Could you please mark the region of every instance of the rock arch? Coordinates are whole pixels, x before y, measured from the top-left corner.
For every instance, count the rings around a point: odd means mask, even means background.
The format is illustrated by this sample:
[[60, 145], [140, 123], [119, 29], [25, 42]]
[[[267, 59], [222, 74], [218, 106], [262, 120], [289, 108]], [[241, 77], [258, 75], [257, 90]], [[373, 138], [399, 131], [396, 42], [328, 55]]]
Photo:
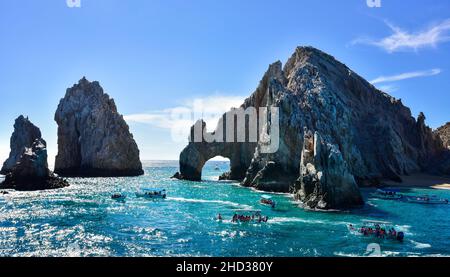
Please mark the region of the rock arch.
[[[253, 154], [256, 147], [256, 143], [238, 143], [216, 142], [211, 143], [205, 142], [193, 142], [190, 138], [190, 142], [186, 148], [180, 153], [180, 173], [175, 176], [176, 177], [193, 181], [201, 181], [203, 167], [207, 161], [217, 156], [221, 156], [230, 159], [230, 171], [228, 175], [230, 180], [243, 180], [245, 176], [247, 169], [250, 165]], [[191, 129], [191, 138], [193, 137], [193, 131], [196, 125], [201, 124], [203, 129], [206, 129], [206, 123], [200, 119]]]

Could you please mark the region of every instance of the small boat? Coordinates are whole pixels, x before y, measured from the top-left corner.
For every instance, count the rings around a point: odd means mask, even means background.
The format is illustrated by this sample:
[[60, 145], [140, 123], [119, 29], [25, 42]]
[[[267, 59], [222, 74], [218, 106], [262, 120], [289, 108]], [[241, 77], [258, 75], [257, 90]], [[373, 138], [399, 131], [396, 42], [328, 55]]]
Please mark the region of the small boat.
[[151, 199], [166, 199], [167, 196], [166, 191], [165, 189], [141, 189], [141, 191], [137, 192], [136, 195], [138, 197], [143, 197]]
[[399, 200], [403, 198], [403, 195], [399, 193], [395, 190], [389, 189], [378, 189], [373, 193], [371, 195], [372, 197], [381, 199], [392, 200]]
[[426, 204], [447, 204], [449, 203], [448, 199], [439, 198], [436, 196], [430, 196], [427, 195], [423, 196], [408, 196], [406, 199], [407, 201], [411, 203]]
[[277, 207], [276, 206], [276, 203], [272, 198], [271, 196], [267, 195], [262, 195], [260, 201], [261, 204], [271, 206], [273, 208]]
[[365, 237], [369, 237], [378, 239], [383, 240], [391, 240], [396, 241], [403, 242], [405, 234], [403, 232], [395, 230], [395, 229], [390, 222], [379, 221], [371, 220], [363, 220], [363, 225], [360, 227], [356, 227], [349, 223], [348, 228], [351, 233], [356, 234], [362, 235]]
[[124, 201], [126, 199], [126, 195], [124, 195], [120, 193], [116, 193], [112, 195], [111, 198], [111, 199], [119, 201]]
[[243, 210], [235, 210], [235, 212], [232, 218], [231, 222], [238, 223], [265, 223], [269, 220], [267, 216], [263, 216], [260, 210], [251, 210], [245, 209]]

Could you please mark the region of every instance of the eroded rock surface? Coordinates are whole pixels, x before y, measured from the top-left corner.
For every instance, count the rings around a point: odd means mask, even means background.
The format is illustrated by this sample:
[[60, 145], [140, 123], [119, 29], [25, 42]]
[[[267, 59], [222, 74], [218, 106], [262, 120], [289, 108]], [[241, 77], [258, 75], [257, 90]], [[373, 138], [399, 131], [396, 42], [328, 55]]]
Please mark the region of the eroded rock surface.
[[[361, 186], [377, 184], [384, 179], [401, 181], [400, 175], [426, 171], [437, 157], [445, 155], [446, 150], [441, 141], [425, 123], [425, 117], [422, 113], [416, 119], [411, 115], [411, 111], [398, 100], [379, 90], [333, 57], [312, 47], [298, 47], [283, 68], [279, 61], [271, 65], [256, 90], [244, 103], [241, 107], [279, 107], [279, 150], [274, 153], [262, 153], [260, 143], [224, 143], [190, 142], [180, 155], [180, 177], [191, 180], [200, 180], [202, 167], [206, 161], [214, 155], [226, 156], [232, 162], [231, 175], [245, 186], [252, 186], [262, 190], [292, 192], [312, 207], [331, 209], [360, 204], [360, 195], [354, 184]], [[309, 133], [316, 134], [321, 138], [322, 152], [327, 153], [327, 158], [320, 155], [310, 163], [302, 164], [305, 159], [304, 136]], [[308, 183], [304, 180], [304, 190], [297, 181], [316, 175], [321, 172], [323, 177]], [[219, 122], [216, 132], [223, 126]], [[338, 174], [345, 174], [342, 178], [338, 178]], [[329, 163], [338, 163], [331, 167]], [[446, 173], [439, 169], [441, 175]]]
[[296, 184], [297, 198], [301, 200], [306, 207], [314, 209], [326, 209], [334, 207], [349, 207], [363, 204], [364, 203], [357, 184], [349, 169], [347, 164], [337, 146], [325, 142], [317, 132], [313, 135], [309, 132], [305, 133], [301, 162], [300, 165], [300, 176]]
[[18, 156], [17, 161], [8, 172], [5, 177], [4, 182], [0, 184], [0, 189], [12, 189], [24, 191], [38, 190], [53, 189], [65, 187], [69, 185], [66, 181], [55, 176], [48, 168], [46, 143], [40, 136], [40, 130], [25, 118], [21, 116], [16, 120], [15, 129], [11, 141], [11, 150], [12, 152], [16, 150], [18, 146], [17, 141], [14, 141], [14, 138], [20, 138], [20, 142], [26, 141], [23, 139], [29, 137], [31, 128], [33, 135], [37, 136], [33, 142], [29, 146], [21, 147], [22, 151]]
[[139, 149], [122, 115], [118, 113], [114, 100], [105, 93], [98, 82], [90, 82], [84, 78], [71, 88], [67, 89], [66, 95], [60, 102], [55, 115], [55, 120], [58, 125], [58, 153], [55, 163], [55, 172], [62, 176], [102, 177], [107, 176], [137, 176], [143, 174], [142, 164], [139, 158]]
[[443, 126], [439, 128], [436, 130], [436, 134], [440, 137], [445, 147], [447, 147], [450, 151], [450, 121]]
[[15, 121], [14, 127], [14, 131], [11, 137], [10, 142], [10, 146], [11, 150], [8, 159], [4, 163], [2, 168], [0, 174], [5, 175], [9, 173], [19, 160], [23, 153], [26, 148], [30, 148], [36, 139], [41, 139], [41, 133], [38, 127], [35, 126], [28, 118], [21, 115]]

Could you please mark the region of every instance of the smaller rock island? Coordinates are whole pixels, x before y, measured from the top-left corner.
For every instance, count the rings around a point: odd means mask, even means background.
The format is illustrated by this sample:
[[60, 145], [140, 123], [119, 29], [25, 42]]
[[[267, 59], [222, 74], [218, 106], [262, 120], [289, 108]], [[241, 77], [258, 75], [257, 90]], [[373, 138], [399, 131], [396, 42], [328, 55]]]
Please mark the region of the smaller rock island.
[[11, 153], [1, 172], [6, 174], [4, 182], [0, 184], [0, 189], [13, 189], [21, 191], [30, 191], [62, 188], [70, 185], [66, 181], [54, 175], [48, 168], [46, 142], [41, 136], [39, 128], [29, 121], [29, 119], [21, 115], [15, 120], [14, 131], [11, 138]]

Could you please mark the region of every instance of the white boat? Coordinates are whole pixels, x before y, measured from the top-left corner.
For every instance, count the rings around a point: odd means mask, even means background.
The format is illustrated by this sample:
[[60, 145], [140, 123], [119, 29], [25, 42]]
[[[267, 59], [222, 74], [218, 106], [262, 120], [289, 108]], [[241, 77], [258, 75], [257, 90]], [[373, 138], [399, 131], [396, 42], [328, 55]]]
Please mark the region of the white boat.
[[141, 191], [137, 192], [136, 191], [136, 196], [139, 197], [143, 197], [153, 199], [166, 199], [167, 196], [166, 191], [165, 189], [141, 189]]
[[378, 189], [373, 193], [371, 193], [371, 196], [375, 198], [391, 200], [399, 200], [403, 198], [403, 195], [396, 192], [397, 191], [389, 190]]
[[436, 196], [430, 196], [427, 195], [423, 196], [409, 196], [406, 198], [408, 202], [412, 203], [427, 204], [447, 204], [450, 202], [446, 199], [439, 198]]
[[263, 205], [272, 206], [270, 207], [274, 208], [276, 207], [276, 203], [272, 198], [270, 195], [262, 195], [260, 201], [261, 204]]

